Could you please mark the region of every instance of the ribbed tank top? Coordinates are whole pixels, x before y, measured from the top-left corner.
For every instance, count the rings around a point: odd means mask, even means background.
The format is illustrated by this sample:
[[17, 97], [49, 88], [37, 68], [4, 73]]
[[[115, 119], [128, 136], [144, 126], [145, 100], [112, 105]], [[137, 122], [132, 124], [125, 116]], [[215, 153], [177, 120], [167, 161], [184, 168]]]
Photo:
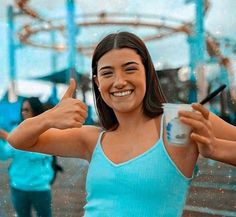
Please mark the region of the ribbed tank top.
[[179, 217], [182, 213], [191, 179], [184, 176], [171, 159], [163, 143], [163, 117], [162, 115], [160, 134], [160, 139], [149, 149], [140, 155], [120, 164], [113, 163], [105, 154], [101, 145], [101, 139], [104, 132], [101, 133], [93, 153], [88, 171], [86, 183], [87, 198], [87, 203], [85, 206], [85, 212], [84, 217]]

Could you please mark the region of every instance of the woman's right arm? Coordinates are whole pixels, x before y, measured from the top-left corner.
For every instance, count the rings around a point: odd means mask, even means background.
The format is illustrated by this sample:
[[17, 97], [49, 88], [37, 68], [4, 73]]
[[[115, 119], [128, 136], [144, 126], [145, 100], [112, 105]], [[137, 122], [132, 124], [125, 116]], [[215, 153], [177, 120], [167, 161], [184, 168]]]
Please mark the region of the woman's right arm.
[[12, 146], [18, 149], [49, 154], [68, 157], [77, 157], [89, 160], [92, 149], [96, 142], [100, 129], [92, 126], [82, 126], [87, 116], [87, 106], [79, 100], [71, 98], [75, 89], [75, 83], [72, 79], [70, 85], [64, 96], [58, 105], [51, 109], [35, 117], [27, 119], [20, 124], [12, 133], [10, 133], [7, 139]]
[[7, 160], [12, 157], [13, 153], [13, 149], [8, 143], [6, 140], [6, 139], [8, 135], [8, 133], [4, 130], [0, 129], [0, 160], [4, 161]]

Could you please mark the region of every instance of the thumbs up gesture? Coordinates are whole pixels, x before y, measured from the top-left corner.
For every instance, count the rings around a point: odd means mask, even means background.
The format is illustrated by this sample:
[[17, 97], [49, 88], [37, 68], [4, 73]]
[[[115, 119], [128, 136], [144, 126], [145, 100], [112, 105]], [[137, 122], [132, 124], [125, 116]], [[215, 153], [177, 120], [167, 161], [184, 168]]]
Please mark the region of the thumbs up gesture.
[[72, 98], [76, 88], [76, 84], [74, 79], [70, 79], [70, 84], [64, 95], [59, 103], [53, 108], [49, 111], [50, 113], [51, 127], [53, 128], [62, 129], [73, 128], [77, 128], [82, 127], [82, 126], [85, 121], [87, 117], [87, 106], [81, 101], [77, 99]]
[[76, 89], [76, 83], [74, 79], [70, 79], [70, 83], [69, 86], [61, 100], [61, 101], [68, 98], [73, 98], [73, 95]]

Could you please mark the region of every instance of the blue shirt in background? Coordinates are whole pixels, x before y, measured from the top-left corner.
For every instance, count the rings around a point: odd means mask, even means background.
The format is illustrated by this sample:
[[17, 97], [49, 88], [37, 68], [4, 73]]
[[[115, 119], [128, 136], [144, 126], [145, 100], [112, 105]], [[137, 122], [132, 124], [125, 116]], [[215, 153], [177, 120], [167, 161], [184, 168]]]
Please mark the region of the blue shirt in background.
[[27, 191], [42, 191], [51, 189], [50, 182], [53, 178], [54, 172], [52, 166], [52, 156], [48, 155], [18, 150], [14, 148], [8, 143], [5, 141], [0, 139], [0, 160], [5, 160], [12, 159], [9, 169], [9, 176], [10, 186], [17, 189]]

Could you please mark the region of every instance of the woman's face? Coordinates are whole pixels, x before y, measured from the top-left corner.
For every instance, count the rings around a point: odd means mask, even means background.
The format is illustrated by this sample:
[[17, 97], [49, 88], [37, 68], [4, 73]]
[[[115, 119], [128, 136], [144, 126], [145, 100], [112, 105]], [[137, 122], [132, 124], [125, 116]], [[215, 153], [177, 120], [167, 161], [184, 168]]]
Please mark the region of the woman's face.
[[97, 70], [97, 76], [95, 80], [100, 91], [102, 97], [106, 104], [114, 110], [114, 112], [129, 112], [138, 109], [142, 109], [143, 100], [146, 90], [146, 80], [145, 69], [140, 56], [133, 50], [128, 48], [123, 48], [121, 49], [114, 49], [108, 52], [101, 57], [98, 62]]
[[22, 106], [22, 109], [21, 109], [23, 120], [25, 120], [25, 119], [33, 117], [33, 112], [31, 107], [28, 101], [25, 101]]

